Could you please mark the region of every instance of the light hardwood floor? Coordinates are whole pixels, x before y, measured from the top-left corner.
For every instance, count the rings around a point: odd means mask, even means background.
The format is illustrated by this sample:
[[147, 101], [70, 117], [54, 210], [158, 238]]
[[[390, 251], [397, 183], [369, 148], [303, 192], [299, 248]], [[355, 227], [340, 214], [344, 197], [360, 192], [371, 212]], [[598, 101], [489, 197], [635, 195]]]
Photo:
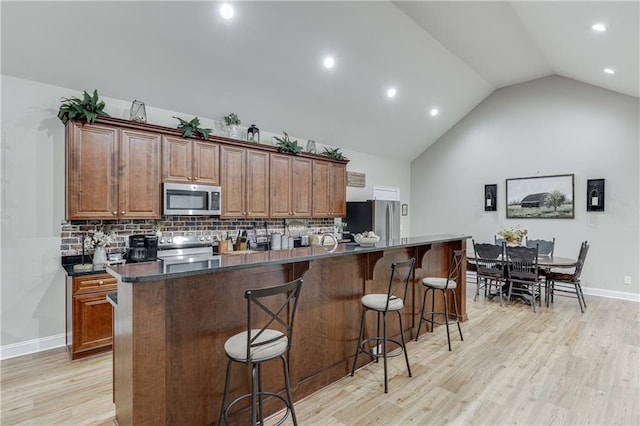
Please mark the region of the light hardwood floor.
[[[463, 323], [464, 342], [452, 329], [452, 352], [447, 351], [445, 330], [441, 327], [407, 345], [414, 378], [407, 377], [403, 356], [390, 359], [389, 394], [383, 394], [382, 364], [371, 364], [356, 372], [355, 377], [346, 377], [296, 404], [296, 411], [300, 425], [358, 425], [379, 424], [394, 425], [485, 424], [640, 425], [640, 303], [587, 296], [588, 309], [581, 315], [577, 300], [557, 297], [555, 307], [539, 309], [535, 315], [529, 307], [519, 303], [501, 308], [497, 301], [480, 299], [473, 303], [473, 283], [469, 282], [468, 322]], [[1, 425], [111, 425], [115, 411], [111, 399], [111, 355], [103, 355], [71, 363], [64, 349], [55, 350], [3, 361], [1, 367]]]

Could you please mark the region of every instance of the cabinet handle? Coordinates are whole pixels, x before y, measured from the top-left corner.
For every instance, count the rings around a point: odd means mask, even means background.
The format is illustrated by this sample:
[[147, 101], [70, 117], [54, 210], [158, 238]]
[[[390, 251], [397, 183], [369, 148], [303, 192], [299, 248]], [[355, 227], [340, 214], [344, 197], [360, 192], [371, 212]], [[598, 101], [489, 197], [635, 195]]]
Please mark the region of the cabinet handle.
[[104, 283], [101, 279], [98, 283], [99, 285], [103, 285]]
[[112, 213], [113, 215], [117, 215], [117, 211], [113, 211]]
[[121, 213], [123, 216], [126, 212], [125, 211], [121, 211]]
[[197, 181], [198, 179], [198, 177], [196, 177], [193, 179]]
[[193, 180], [193, 178], [191, 177], [186, 178], [189, 180]]

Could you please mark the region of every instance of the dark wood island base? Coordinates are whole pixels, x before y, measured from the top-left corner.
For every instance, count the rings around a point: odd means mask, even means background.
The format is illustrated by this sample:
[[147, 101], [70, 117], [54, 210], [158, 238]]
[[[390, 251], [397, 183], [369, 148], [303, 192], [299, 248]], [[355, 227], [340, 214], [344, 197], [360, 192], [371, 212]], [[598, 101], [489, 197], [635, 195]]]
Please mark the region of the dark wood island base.
[[[415, 257], [417, 261], [414, 281], [410, 289], [408, 306], [403, 311], [407, 337], [415, 336], [419, 319], [422, 289], [419, 281], [426, 276], [446, 276], [452, 249], [466, 249], [466, 236], [443, 235], [402, 239], [376, 247], [339, 246], [334, 253], [317, 246], [278, 251], [222, 256], [220, 267], [176, 273], [163, 272], [161, 262], [116, 266], [109, 269], [118, 279], [118, 303], [114, 319], [114, 386], [117, 422], [121, 425], [149, 425], [172, 424], [207, 425], [217, 422], [222, 397], [226, 359], [223, 346], [226, 339], [246, 327], [244, 290], [272, 286], [300, 277], [304, 279], [289, 362], [293, 395], [298, 400], [349, 374], [358, 337], [360, 316], [360, 298], [364, 293], [385, 292], [391, 263]], [[250, 369], [234, 364], [231, 398], [247, 392], [250, 385]], [[280, 364], [265, 363], [263, 373], [265, 389], [284, 391]], [[457, 289], [458, 313], [466, 321], [466, 285], [463, 273]], [[282, 407], [269, 400], [265, 405], [266, 412], [273, 413]], [[392, 333], [399, 334], [397, 323], [390, 325]], [[362, 365], [370, 361], [361, 356]], [[370, 335], [374, 330], [374, 324], [370, 323]]]

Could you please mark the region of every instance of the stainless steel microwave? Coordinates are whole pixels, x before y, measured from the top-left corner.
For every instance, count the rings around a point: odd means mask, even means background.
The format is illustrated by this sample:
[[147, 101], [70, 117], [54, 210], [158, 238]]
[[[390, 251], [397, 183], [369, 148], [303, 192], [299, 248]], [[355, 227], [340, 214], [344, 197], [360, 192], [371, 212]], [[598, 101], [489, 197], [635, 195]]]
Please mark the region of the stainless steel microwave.
[[164, 215], [221, 215], [221, 187], [216, 186], [170, 183], [164, 183], [163, 188]]

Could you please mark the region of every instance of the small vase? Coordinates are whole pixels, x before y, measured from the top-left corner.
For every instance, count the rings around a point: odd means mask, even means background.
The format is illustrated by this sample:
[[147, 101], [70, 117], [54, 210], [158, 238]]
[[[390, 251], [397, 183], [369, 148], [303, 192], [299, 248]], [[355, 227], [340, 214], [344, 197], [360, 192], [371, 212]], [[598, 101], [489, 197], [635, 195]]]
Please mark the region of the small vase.
[[104, 269], [105, 266], [107, 262], [107, 257], [106, 250], [104, 246], [95, 246], [95, 248], [93, 256], [93, 263], [94, 269]]
[[238, 130], [238, 126], [236, 125], [229, 125], [227, 131], [230, 138], [238, 139], [238, 134], [239, 136]]

